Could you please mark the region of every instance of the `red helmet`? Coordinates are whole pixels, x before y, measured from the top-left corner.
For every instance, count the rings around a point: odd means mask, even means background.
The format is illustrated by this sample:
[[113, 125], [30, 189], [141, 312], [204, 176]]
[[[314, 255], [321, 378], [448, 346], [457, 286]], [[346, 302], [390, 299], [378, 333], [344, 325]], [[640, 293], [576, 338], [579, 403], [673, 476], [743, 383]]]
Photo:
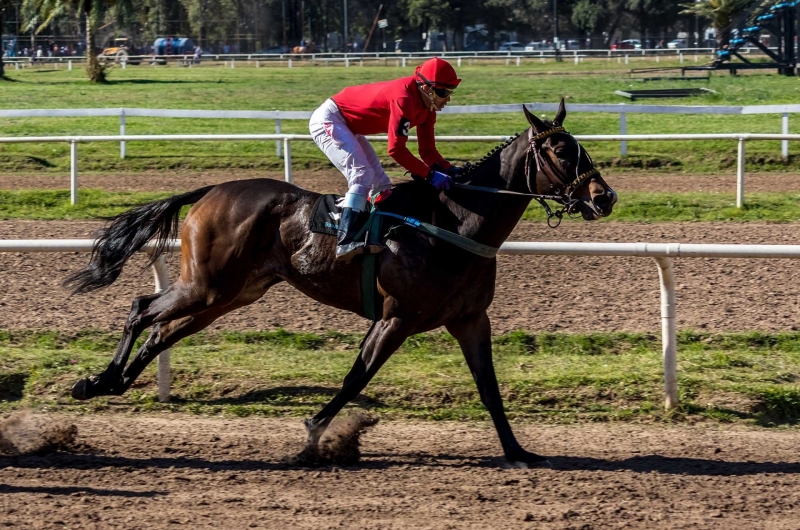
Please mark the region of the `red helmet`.
[[426, 61], [415, 69], [415, 76], [424, 83], [429, 84], [434, 87], [438, 87], [450, 89], [455, 89], [461, 81], [457, 76], [455, 70], [448, 62], [437, 57], [435, 57]]

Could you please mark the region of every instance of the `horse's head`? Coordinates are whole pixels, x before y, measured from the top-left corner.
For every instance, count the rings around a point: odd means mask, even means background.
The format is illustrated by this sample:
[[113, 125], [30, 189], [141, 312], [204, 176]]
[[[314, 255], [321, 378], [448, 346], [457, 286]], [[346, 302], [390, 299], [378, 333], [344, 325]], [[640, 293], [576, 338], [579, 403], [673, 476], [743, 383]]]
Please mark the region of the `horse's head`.
[[608, 186], [594, 166], [592, 159], [575, 138], [562, 127], [566, 114], [563, 97], [554, 120], [550, 122], [543, 121], [531, 113], [523, 106], [524, 113], [530, 124], [528, 157], [535, 160], [536, 167], [535, 186], [531, 179], [531, 172], [533, 168], [529, 160], [526, 166], [526, 176], [531, 193], [535, 193], [556, 196], [558, 201], [564, 204], [568, 213], [579, 211], [585, 220], [593, 220], [610, 215], [618, 195]]

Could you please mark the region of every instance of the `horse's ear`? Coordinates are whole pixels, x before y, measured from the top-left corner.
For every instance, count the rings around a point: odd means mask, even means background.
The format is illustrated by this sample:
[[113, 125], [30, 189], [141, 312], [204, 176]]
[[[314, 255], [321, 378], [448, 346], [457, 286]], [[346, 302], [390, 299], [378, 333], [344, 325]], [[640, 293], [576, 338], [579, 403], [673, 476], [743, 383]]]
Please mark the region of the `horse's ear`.
[[557, 126], [562, 126], [564, 120], [566, 116], [566, 111], [564, 98], [562, 97], [555, 117], [553, 123]]
[[545, 124], [537, 117], [533, 114], [528, 111], [527, 107], [523, 103], [523, 110], [526, 117], [531, 126], [533, 127], [534, 131], [539, 132], [543, 131], [547, 128]]

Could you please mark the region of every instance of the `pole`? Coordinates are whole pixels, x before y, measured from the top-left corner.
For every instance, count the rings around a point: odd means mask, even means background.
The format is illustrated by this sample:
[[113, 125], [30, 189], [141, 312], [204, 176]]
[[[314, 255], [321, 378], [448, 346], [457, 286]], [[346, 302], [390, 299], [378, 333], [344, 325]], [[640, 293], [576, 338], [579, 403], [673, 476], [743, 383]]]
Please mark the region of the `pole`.
[[344, 8], [344, 53], [347, 54], [348, 52], [347, 46], [349, 42], [348, 27], [348, 0], [343, 0]]
[[737, 165], [737, 203], [736, 201], [737, 208], [741, 208], [743, 206], [744, 198], [744, 181], [745, 159], [745, 142], [744, 138], [739, 138], [738, 142]]
[[677, 344], [675, 318], [676, 314], [675, 299], [675, 282], [671, 259], [667, 257], [657, 257], [656, 259], [659, 269], [659, 273], [661, 293], [662, 346], [664, 367], [665, 395], [665, 409], [669, 410], [678, 406], [677, 366]]
[[558, 11], [558, 0], [553, 0], [553, 7], [554, 29], [554, 41], [555, 55], [556, 61], [560, 62], [561, 60], [559, 50], [560, 46], [559, 39]]
[[[160, 403], [170, 402], [171, 371], [170, 366], [170, 351], [167, 349], [160, 353], [158, 357], [158, 368], [157, 372], [158, 390], [158, 397]], [[152, 267], [155, 281], [155, 292], [159, 293], [165, 290], [169, 284], [165, 260], [162, 254], [154, 262]]]
[[285, 181], [292, 184], [292, 171], [291, 150], [291, 146], [289, 138], [284, 138], [284, 151], [285, 177]]
[[[622, 112], [620, 115], [620, 135], [627, 135], [626, 118], [626, 113]], [[620, 156], [623, 157], [627, 156], [627, 142], [623, 140], [620, 144]]]
[[374, 31], [383, 8], [383, 4], [380, 4], [374, 19], [364, 47], [363, 52], [367, 52], [370, 41]]
[[73, 139], [70, 143], [70, 168], [71, 172], [70, 185], [70, 201], [71, 205], [75, 205], [77, 203], [78, 185], [77, 181], [78, 175], [78, 163], [77, 161], [78, 157], [77, 142]]
[[[785, 112], [782, 116], [782, 134], [789, 134], [789, 114]], [[784, 161], [788, 161], [788, 140], [782, 140], [782, 157]]]
[[[124, 136], [126, 133], [126, 120], [125, 111], [123, 107], [120, 116], [120, 136]], [[121, 140], [120, 145], [120, 158], [125, 160], [126, 154], [126, 142]]]

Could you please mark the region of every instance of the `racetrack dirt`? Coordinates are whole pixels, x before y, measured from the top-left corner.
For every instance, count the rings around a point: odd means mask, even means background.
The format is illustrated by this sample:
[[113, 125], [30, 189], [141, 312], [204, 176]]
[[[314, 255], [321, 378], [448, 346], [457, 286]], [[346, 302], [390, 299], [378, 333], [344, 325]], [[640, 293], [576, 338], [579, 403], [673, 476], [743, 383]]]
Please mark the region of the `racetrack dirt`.
[[[489, 311], [494, 333], [503, 333], [520, 329], [532, 332], [636, 331], [657, 333], [661, 331], [658, 271], [655, 261], [649, 258], [528, 256], [499, 255], [496, 297]], [[710, 259], [682, 258], [675, 261], [678, 328], [717, 332], [795, 330], [800, 328], [800, 302], [795, 260]], [[68, 331], [91, 329], [121, 331], [134, 297], [153, 291], [153, 277], [149, 271], [140, 272], [147, 259], [136, 255], [116, 284], [107, 289], [71, 298], [59, 284], [68, 274], [86, 265], [89, 254], [0, 253], [0, 329], [44, 329]], [[521, 222], [509, 239], [523, 241], [572, 241], [796, 244], [800, 239], [800, 224], [740, 223], [602, 223], [572, 222], [554, 230], [539, 222]], [[260, 330], [281, 327], [289, 330], [366, 332], [369, 324], [365, 319], [316, 303], [289, 286], [279, 283], [256, 303], [228, 314], [211, 325], [210, 329]], [[88, 238], [100, 223], [87, 221], [4, 221], [0, 223], [0, 238]], [[177, 278], [178, 255], [169, 257], [171, 279]]]
[[361, 463], [351, 467], [300, 468], [286, 464], [286, 459], [301, 449], [305, 432], [299, 420], [263, 418], [227, 419], [166, 415], [118, 415], [56, 416], [77, 425], [79, 450], [40, 456], [0, 457], [0, 525], [13, 528], [124, 528], [129, 529], [192, 528], [503, 528], [562, 529], [649, 528], [796, 529], [800, 518], [800, 433], [789, 431], [614, 425], [547, 426], [523, 424], [515, 427], [524, 446], [550, 457], [553, 469], [506, 469], [495, 433], [488, 424], [381, 422], [364, 436]]
[[[79, 178], [79, 187], [115, 191], [169, 191], [180, 192], [237, 179], [264, 178], [285, 179], [282, 172], [247, 170], [213, 170], [191, 171], [181, 169], [167, 172], [145, 171], [114, 174], [104, 173], [80, 173]], [[694, 175], [662, 173], [649, 173], [645, 171], [623, 172], [610, 168], [603, 171], [604, 177], [613, 188], [627, 192], [684, 192], [691, 191], [735, 194], [736, 188], [736, 177], [735, 168], [728, 172], [712, 175]], [[0, 189], [69, 189], [69, 174], [0, 174]], [[792, 192], [800, 189], [800, 174], [788, 173], [767, 173], [747, 172], [745, 184], [747, 192]], [[346, 182], [342, 175], [334, 171], [293, 170], [293, 182], [301, 187], [323, 193], [343, 193], [346, 189]], [[408, 177], [392, 175], [393, 181], [399, 183]]]

